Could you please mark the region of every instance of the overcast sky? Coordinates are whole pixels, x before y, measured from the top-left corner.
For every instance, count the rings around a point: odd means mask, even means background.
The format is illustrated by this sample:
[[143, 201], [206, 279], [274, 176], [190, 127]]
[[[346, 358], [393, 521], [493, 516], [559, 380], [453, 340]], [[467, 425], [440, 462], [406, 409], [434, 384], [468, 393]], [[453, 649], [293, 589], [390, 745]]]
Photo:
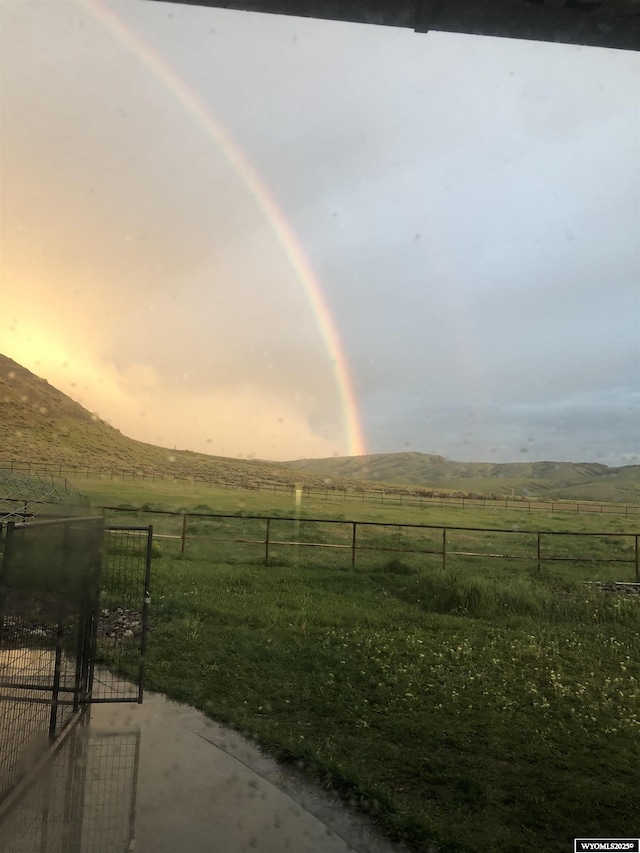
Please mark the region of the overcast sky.
[[[620, 464], [640, 461], [640, 60], [633, 52], [432, 33], [236, 12], [137, 0], [113, 3], [0, 0], [1, 176], [2, 181], [0, 351], [37, 373], [130, 436], [173, 448], [275, 459], [415, 450], [467, 461], [549, 459]], [[341, 353], [348, 369], [364, 445], [349, 418]], [[320, 287], [314, 298], [292, 256], [294, 246]], [[333, 319], [322, 323], [319, 298]], [[329, 346], [331, 325], [342, 347]]]

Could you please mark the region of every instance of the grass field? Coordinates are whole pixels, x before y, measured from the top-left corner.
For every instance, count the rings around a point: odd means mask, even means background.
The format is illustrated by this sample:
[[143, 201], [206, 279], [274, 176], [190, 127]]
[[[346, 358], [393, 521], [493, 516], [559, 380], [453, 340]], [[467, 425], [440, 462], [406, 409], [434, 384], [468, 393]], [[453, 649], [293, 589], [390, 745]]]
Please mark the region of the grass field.
[[[339, 518], [396, 523], [444, 524], [474, 527], [497, 527], [527, 530], [572, 530], [577, 532], [602, 531], [635, 533], [640, 530], [640, 517], [597, 512], [598, 504], [593, 505], [594, 512], [527, 512], [526, 505], [505, 511], [501, 505], [487, 505], [487, 509], [470, 507], [463, 508], [427, 505], [423, 507], [387, 504], [383, 505], [364, 502], [357, 496], [332, 495], [329, 491], [327, 499], [321, 492], [302, 499], [300, 510], [309, 517]], [[139, 507], [193, 511], [268, 515], [272, 513], [295, 514], [296, 499], [289, 493], [249, 490], [172, 481], [124, 481], [79, 477], [74, 483], [94, 504], [117, 506], [123, 504]]]
[[[298, 546], [276, 550], [266, 566], [261, 546], [191, 540], [183, 556], [178, 541], [160, 540], [153, 563], [151, 633], [147, 662], [148, 686], [187, 702], [246, 733], [284, 760], [295, 762], [312, 777], [370, 812], [388, 835], [405, 839], [418, 851], [434, 842], [444, 851], [518, 853], [570, 851], [573, 836], [636, 836], [640, 828], [640, 597], [605, 596], [585, 586], [580, 564], [564, 563], [538, 572], [536, 564], [479, 557], [415, 562], [403, 554], [360, 554], [354, 571], [341, 552]], [[514, 511], [508, 514], [463, 510], [385, 509], [320, 501], [302, 508], [296, 536], [313, 538], [330, 535], [301, 516], [390, 522], [515, 529], [523, 543], [537, 529], [608, 533], [637, 532], [632, 519], [594, 516], [548, 517]], [[95, 503], [280, 516], [296, 513], [292, 498], [168, 484], [113, 484], [97, 481], [78, 483]], [[155, 527], [175, 523], [175, 516], [151, 516]], [[247, 539], [253, 536], [249, 518], [229, 523], [247, 525]], [[574, 549], [579, 539], [567, 536], [566, 549]], [[214, 526], [223, 522], [203, 519], [193, 523]], [[130, 510], [117, 520], [137, 518]]]
[[[183, 535], [183, 516], [169, 515], [162, 511], [195, 513], [203, 518], [189, 517], [186, 529], [187, 547], [192, 548], [192, 537], [216, 537], [219, 556], [232, 549], [235, 560], [239, 554], [252, 561], [266, 554], [264, 544], [233, 545], [233, 538], [263, 543], [267, 534], [265, 521], [249, 518], [255, 515], [272, 517], [269, 534], [272, 541], [341, 546], [341, 550], [317, 548], [296, 549], [295, 559], [309, 565], [340, 568], [352, 565], [353, 520], [357, 522], [357, 566], [372, 568], [396, 556], [410, 571], [442, 566], [442, 530], [439, 525], [447, 526], [447, 564], [450, 569], [470, 564], [471, 557], [456, 557], [454, 553], [509, 554], [514, 559], [504, 559], [491, 567], [501, 574], [519, 574], [538, 561], [537, 531], [547, 531], [540, 539], [541, 565], [550, 576], [578, 580], [635, 581], [635, 534], [639, 531], [638, 519], [604, 513], [547, 513], [518, 510], [392, 506], [382, 507], [361, 502], [358, 498], [304, 497], [298, 505], [291, 495], [175, 483], [118, 483], [107, 480], [77, 481], [95, 504], [120, 507], [120, 511], [108, 513], [113, 522], [153, 524], [157, 537]], [[272, 545], [269, 549], [270, 560], [294, 560], [294, 548]], [[243, 517], [231, 519], [206, 518], [206, 513], [221, 513]], [[582, 560], [566, 566], [550, 558]], [[494, 533], [478, 532], [472, 528], [493, 528]], [[310, 519], [331, 519], [331, 523], [319, 524]], [[432, 529], [414, 528], [410, 525], [431, 525]], [[410, 551], [434, 551], [428, 556]], [[133, 507], [144, 507], [144, 511], [136, 512]]]

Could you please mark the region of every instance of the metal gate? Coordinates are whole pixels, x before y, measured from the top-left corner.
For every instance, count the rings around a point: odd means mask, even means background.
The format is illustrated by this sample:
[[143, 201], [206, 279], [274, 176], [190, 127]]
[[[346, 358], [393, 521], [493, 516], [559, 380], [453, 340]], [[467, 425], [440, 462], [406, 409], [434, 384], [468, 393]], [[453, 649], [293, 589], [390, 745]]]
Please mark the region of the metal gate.
[[70, 723], [79, 719], [83, 707], [94, 702], [142, 702], [152, 548], [152, 527], [105, 527], [102, 515], [0, 524], [0, 813]]
[[0, 850], [12, 853], [95, 853], [99, 851], [131, 851], [134, 847], [136, 798], [141, 738], [140, 730], [114, 733], [92, 732], [86, 714], [78, 725], [72, 727], [65, 739], [39, 771], [22, 795], [4, 815], [0, 806]]
[[95, 648], [90, 703], [143, 701], [145, 656], [148, 630], [148, 606], [150, 602], [150, 579], [153, 537], [153, 526], [106, 526], [104, 532], [103, 556], [98, 607], [95, 629]]
[[104, 520], [100, 517], [59, 518], [26, 523], [9, 522], [0, 541], [1, 560], [0, 565], [0, 803], [30, 771], [90, 698], [92, 646], [99, 589]]

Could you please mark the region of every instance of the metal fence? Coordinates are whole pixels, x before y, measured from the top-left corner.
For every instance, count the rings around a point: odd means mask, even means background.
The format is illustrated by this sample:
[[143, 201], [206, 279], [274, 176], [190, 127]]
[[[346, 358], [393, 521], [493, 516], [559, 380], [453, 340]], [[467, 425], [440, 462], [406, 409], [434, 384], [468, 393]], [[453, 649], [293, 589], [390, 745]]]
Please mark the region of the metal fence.
[[[115, 734], [90, 731], [90, 716], [86, 713], [78, 726], [71, 727], [57, 750], [11, 810], [0, 816], [0, 838], [11, 839], [10, 853], [100, 853], [132, 850], [134, 845], [136, 794], [140, 752], [141, 732], [135, 731]], [[0, 850], [5, 850], [0, 839]]]
[[[0, 521], [17, 520], [25, 520], [46, 512], [50, 513], [56, 504], [67, 515], [87, 515], [88, 499], [80, 493], [78, 489], [65, 478], [52, 473], [19, 471], [14, 471], [0, 465]], [[72, 506], [78, 508], [71, 513], [68, 509]]]
[[90, 694], [94, 617], [98, 600], [104, 518], [93, 516], [81, 518], [54, 519], [25, 523], [8, 522], [2, 538], [2, 558], [0, 570], [0, 801], [15, 787], [70, 722]]
[[614, 515], [640, 518], [640, 504], [620, 504], [597, 501], [550, 500], [526, 496], [499, 497], [474, 493], [465, 494], [458, 490], [414, 486], [390, 485], [377, 489], [353, 486], [345, 487], [330, 485], [323, 487], [302, 486], [252, 478], [225, 477], [205, 472], [187, 475], [170, 472], [147, 472], [137, 469], [115, 468], [96, 468], [58, 463], [33, 463], [10, 460], [0, 462], [0, 469], [12, 472], [36, 472], [42, 475], [67, 476], [75, 478], [102, 478], [121, 481], [157, 481], [182, 482], [238, 490], [295, 496], [298, 490], [303, 498], [331, 501], [357, 500], [370, 505], [423, 508], [428, 507], [494, 510], [515, 510], [529, 512]]
[[[0, 526], [0, 807], [15, 795], [16, 790], [87, 703], [142, 701], [153, 530], [150, 526], [105, 526], [102, 515], [78, 518], [58, 518], [19, 523], [12, 521]], [[129, 675], [128, 680], [119, 677], [123, 671]]]
[[[148, 608], [150, 601], [150, 582], [153, 530], [153, 526], [133, 526], [120, 525], [105, 527], [104, 549], [95, 640], [95, 662], [91, 698], [91, 702], [143, 702], [144, 671], [148, 624]], [[123, 679], [118, 673], [136, 671], [136, 678]]]
[[540, 530], [536, 531], [442, 525], [400, 524], [368, 521], [319, 519], [300, 516], [266, 516], [124, 509], [112, 507], [102, 509], [111, 516], [123, 515], [133, 520], [151, 515], [154, 519], [154, 539], [174, 541], [183, 555], [195, 543], [211, 543], [219, 554], [234, 554], [236, 559], [262, 559], [267, 563], [305, 552], [305, 565], [321, 564], [334, 557], [344, 566], [365, 568], [389, 559], [409, 561], [415, 567], [458, 565], [463, 562], [492, 559], [507, 564], [528, 565], [540, 570], [544, 567], [574, 565], [583, 580], [611, 580], [640, 583], [640, 532], [580, 532]]

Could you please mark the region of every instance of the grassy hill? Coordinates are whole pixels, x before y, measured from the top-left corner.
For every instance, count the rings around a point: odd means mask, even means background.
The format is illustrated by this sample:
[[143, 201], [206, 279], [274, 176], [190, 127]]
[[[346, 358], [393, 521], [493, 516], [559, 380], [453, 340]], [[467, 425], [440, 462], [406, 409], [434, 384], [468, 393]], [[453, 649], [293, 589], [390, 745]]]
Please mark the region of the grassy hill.
[[[200, 476], [237, 484], [268, 483], [291, 485], [302, 483], [313, 488], [325, 488], [327, 476], [311, 472], [299, 472], [276, 463], [220, 457], [189, 451], [176, 451], [128, 438], [66, 395], [10, 358], [0, 354], [0, 463], [10, 461], [59, 464], [63, 466], [88, 467], [95, 471], [116, 468], [183, 477]], [[361, 489], [363, 484], [360, 479], [335, 481], [337, 487]]]
[[261, 481], [293, 484], [301, 480], [316, 484], [325, 482], [321, 476], [310, 474], [306, 477], [274, 463], [233, 459], [186, 451], [171, 450], [128, 438], [66, 395], [11, 359], [0, 354], [0, 461], [54, 462], [67, 466], [89, 466], [96, 470], [114, 468], [140, 470], [151, 473], [162, 473], [182, 477], [199, 475], [236, 481], [257, 479]]
[[640, 465], [615, 468], [596, 463], [541, 462], [498, 463], [465, 463], [448, 460], [443, 457], [413, 452], [352, 457], [300, 460], [282, 463], [288, 467], [303, 472], [313, 472], [328, 477], [360, 478], [380, 483], [400, 483], [467, 492], [510, 494], [571, 499], [637, 503], [640, 499]]
[[48, 383], [6, 356], [0, 355], [0, 461], [54, 462], [66, 466], [86, 466], [96, 470], [113, 468], [137, 470], [180, 477], [204, 476], [236, 483], [273, 483], [289, 485], [302, 482], [310, 487], [324, 488], [328, 479], [339, 488], [384, 488], [393, 491], [427, 489], [439, 494], [503, 496], [510, 494], [608, 502], [637, 503], [640, 499], [640, 465], [611, 468], [597, 463], [527, 462], [505, 464], [456, 462], [437, 456], [412, 452], [355, 457], [303, 460], [281, 463], [220, 457], [189, 451], [175, 451], [128, 438]]

